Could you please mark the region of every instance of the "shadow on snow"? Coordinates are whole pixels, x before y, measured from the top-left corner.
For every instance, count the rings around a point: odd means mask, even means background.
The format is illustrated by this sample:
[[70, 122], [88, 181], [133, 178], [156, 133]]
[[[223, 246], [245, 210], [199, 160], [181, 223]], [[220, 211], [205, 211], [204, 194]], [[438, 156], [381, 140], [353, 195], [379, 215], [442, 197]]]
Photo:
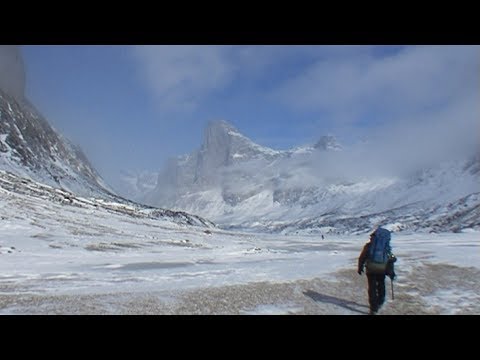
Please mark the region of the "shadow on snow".
[[351, 301], [332, 296], [318, 293], [319, 292], [308, 290], [303, 292], [303, 294], [309, 297], [315, 301], [325, 303], [330, 303], [347, 309], [351, 311], [356, 312], [363, 314], [368, 314], [368, 311], [363, 311], [357, 308], [364, 308], [368, 309], [368, 306]]

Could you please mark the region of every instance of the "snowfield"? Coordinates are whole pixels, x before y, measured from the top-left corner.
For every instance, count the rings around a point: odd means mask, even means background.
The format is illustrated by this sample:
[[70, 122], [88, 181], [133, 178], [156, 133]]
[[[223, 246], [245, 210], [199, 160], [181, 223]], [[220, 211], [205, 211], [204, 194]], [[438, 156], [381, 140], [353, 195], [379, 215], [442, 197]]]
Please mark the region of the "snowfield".
[[[32, 193], [7, 190], [7, 186], [0, 187], [0, 314], [319, 314], [367, 314], [368, 310], [366, 277], [356, 274], [357, 257], [369, 235], [327, 235], [323, 241], [319, 235], [284, 235], [225, 231], [200, 222], [195, 227], [169, 217], [160, 218], [139, 215], [130, 208], [112, 210], [112, 204], [103, 206], [83, 204], [72, 197], [72, 202], [58, 202], [39, 194], [33, 183], [28, 183]], [[392, 245], [397, 258], [396, 269], [398, 278], [394, 283], [395, 299], [391, 299], [390, 279], [387, 279], [387, 302], [379, 314], [480, 314], [480, 237], [477, 231], [467, 229], [460, 233], [419, 234], [402, 232], [393, 232]]]

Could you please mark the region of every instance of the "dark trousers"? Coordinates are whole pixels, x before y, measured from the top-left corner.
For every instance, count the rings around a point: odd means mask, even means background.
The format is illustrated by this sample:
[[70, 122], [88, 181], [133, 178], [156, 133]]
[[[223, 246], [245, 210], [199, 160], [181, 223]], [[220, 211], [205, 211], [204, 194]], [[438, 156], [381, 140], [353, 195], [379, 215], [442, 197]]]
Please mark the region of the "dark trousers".
[[370, 310], [376, 313], [383, 304], [385, 300], [385, 274], [367, 274], [368, 284], [368, 291]]

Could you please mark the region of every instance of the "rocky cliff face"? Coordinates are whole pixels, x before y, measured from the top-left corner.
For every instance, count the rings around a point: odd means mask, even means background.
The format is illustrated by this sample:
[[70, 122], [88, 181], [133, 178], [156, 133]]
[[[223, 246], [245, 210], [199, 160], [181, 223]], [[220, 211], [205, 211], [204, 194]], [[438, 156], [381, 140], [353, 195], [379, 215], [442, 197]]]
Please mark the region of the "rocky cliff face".
[[113, 196], [112, 192], [92, 166], [80, 148], [74, 145], [52, 128], [46, 120], [25, 97], [25, 70], [19, 48], [15, 46], [0, 46], [0, 169], [47, 184], [86, 196]]
[[107, 195], [112, 192], [97, 173], [79, 147], [72, 144], [66, 139], [55, 131], [34, 107], [25, 98], [19, 101], [14, 97], [0, 89], [0, 168], [18, 175], [28, 177], [34, 180], [83, 195], [94, 196]]

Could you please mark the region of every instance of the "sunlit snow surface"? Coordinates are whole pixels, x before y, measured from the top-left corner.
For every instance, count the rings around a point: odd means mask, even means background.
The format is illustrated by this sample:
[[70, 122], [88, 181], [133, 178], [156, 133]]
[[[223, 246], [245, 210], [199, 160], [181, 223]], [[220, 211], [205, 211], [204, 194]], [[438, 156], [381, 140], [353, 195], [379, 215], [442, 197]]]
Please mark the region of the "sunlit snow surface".
[[[0, 295], [29, 294], [52, 295], [77, 295], [189, 290], [264, 282], [273, 283], [295, 282], [301, 280], [323, 279], [335, 282], [339, 273], [350, 271], [360, 290], [357, 302], [366, 303], [366, 279], [356, 274], [357, 258], [368, 235], [327, 235], [324, 240], [319, 236], [304, 236], [230, 232], [212, 228], [189, 226], [159, 219], [140, 218], [99, 208], [56, 203], [29, 195], [19, 194], [0, 188]], [[473, 231], [463, 233], [421, 234], [393, 233], [392, 245], [397, 258], [397, 292], [402, 292], [402, 286], [411, 286], [403, 290], [406, 296], [415, 296], [416, 269], [423, 264], [433, 266], [437, 264], [452, 265], [452, 269], [462, 268], [471, 276], [456, 278], [456, 283], [445, 281], [443, 287], [432, 289], [424, 299], [424, 307], [433, 307], [438, 314], [456, 314], [463, 308], [478, 314], [478, 308], [471, 305], [480, 302], [478, 271], [480, 267], [480, 233]], [[253, 307], [239, 310], [239, 314], [281, 314], [296, 313], [299, 305], [288, 301], [275, 304], [257, 304]], [[444, 273], [435, 274], [436, 268], [432, 268], [432, 277], [444, 278]], [[466, 291], [461, 288], [463, 279], [469, 282]], [[0, 309], [0, 313], [8, 313], [11, 309]], [[348, 313], [346, 305], [339, 313]], [[418, 282], [420, 287], [423, 280], [419, 277]]]

